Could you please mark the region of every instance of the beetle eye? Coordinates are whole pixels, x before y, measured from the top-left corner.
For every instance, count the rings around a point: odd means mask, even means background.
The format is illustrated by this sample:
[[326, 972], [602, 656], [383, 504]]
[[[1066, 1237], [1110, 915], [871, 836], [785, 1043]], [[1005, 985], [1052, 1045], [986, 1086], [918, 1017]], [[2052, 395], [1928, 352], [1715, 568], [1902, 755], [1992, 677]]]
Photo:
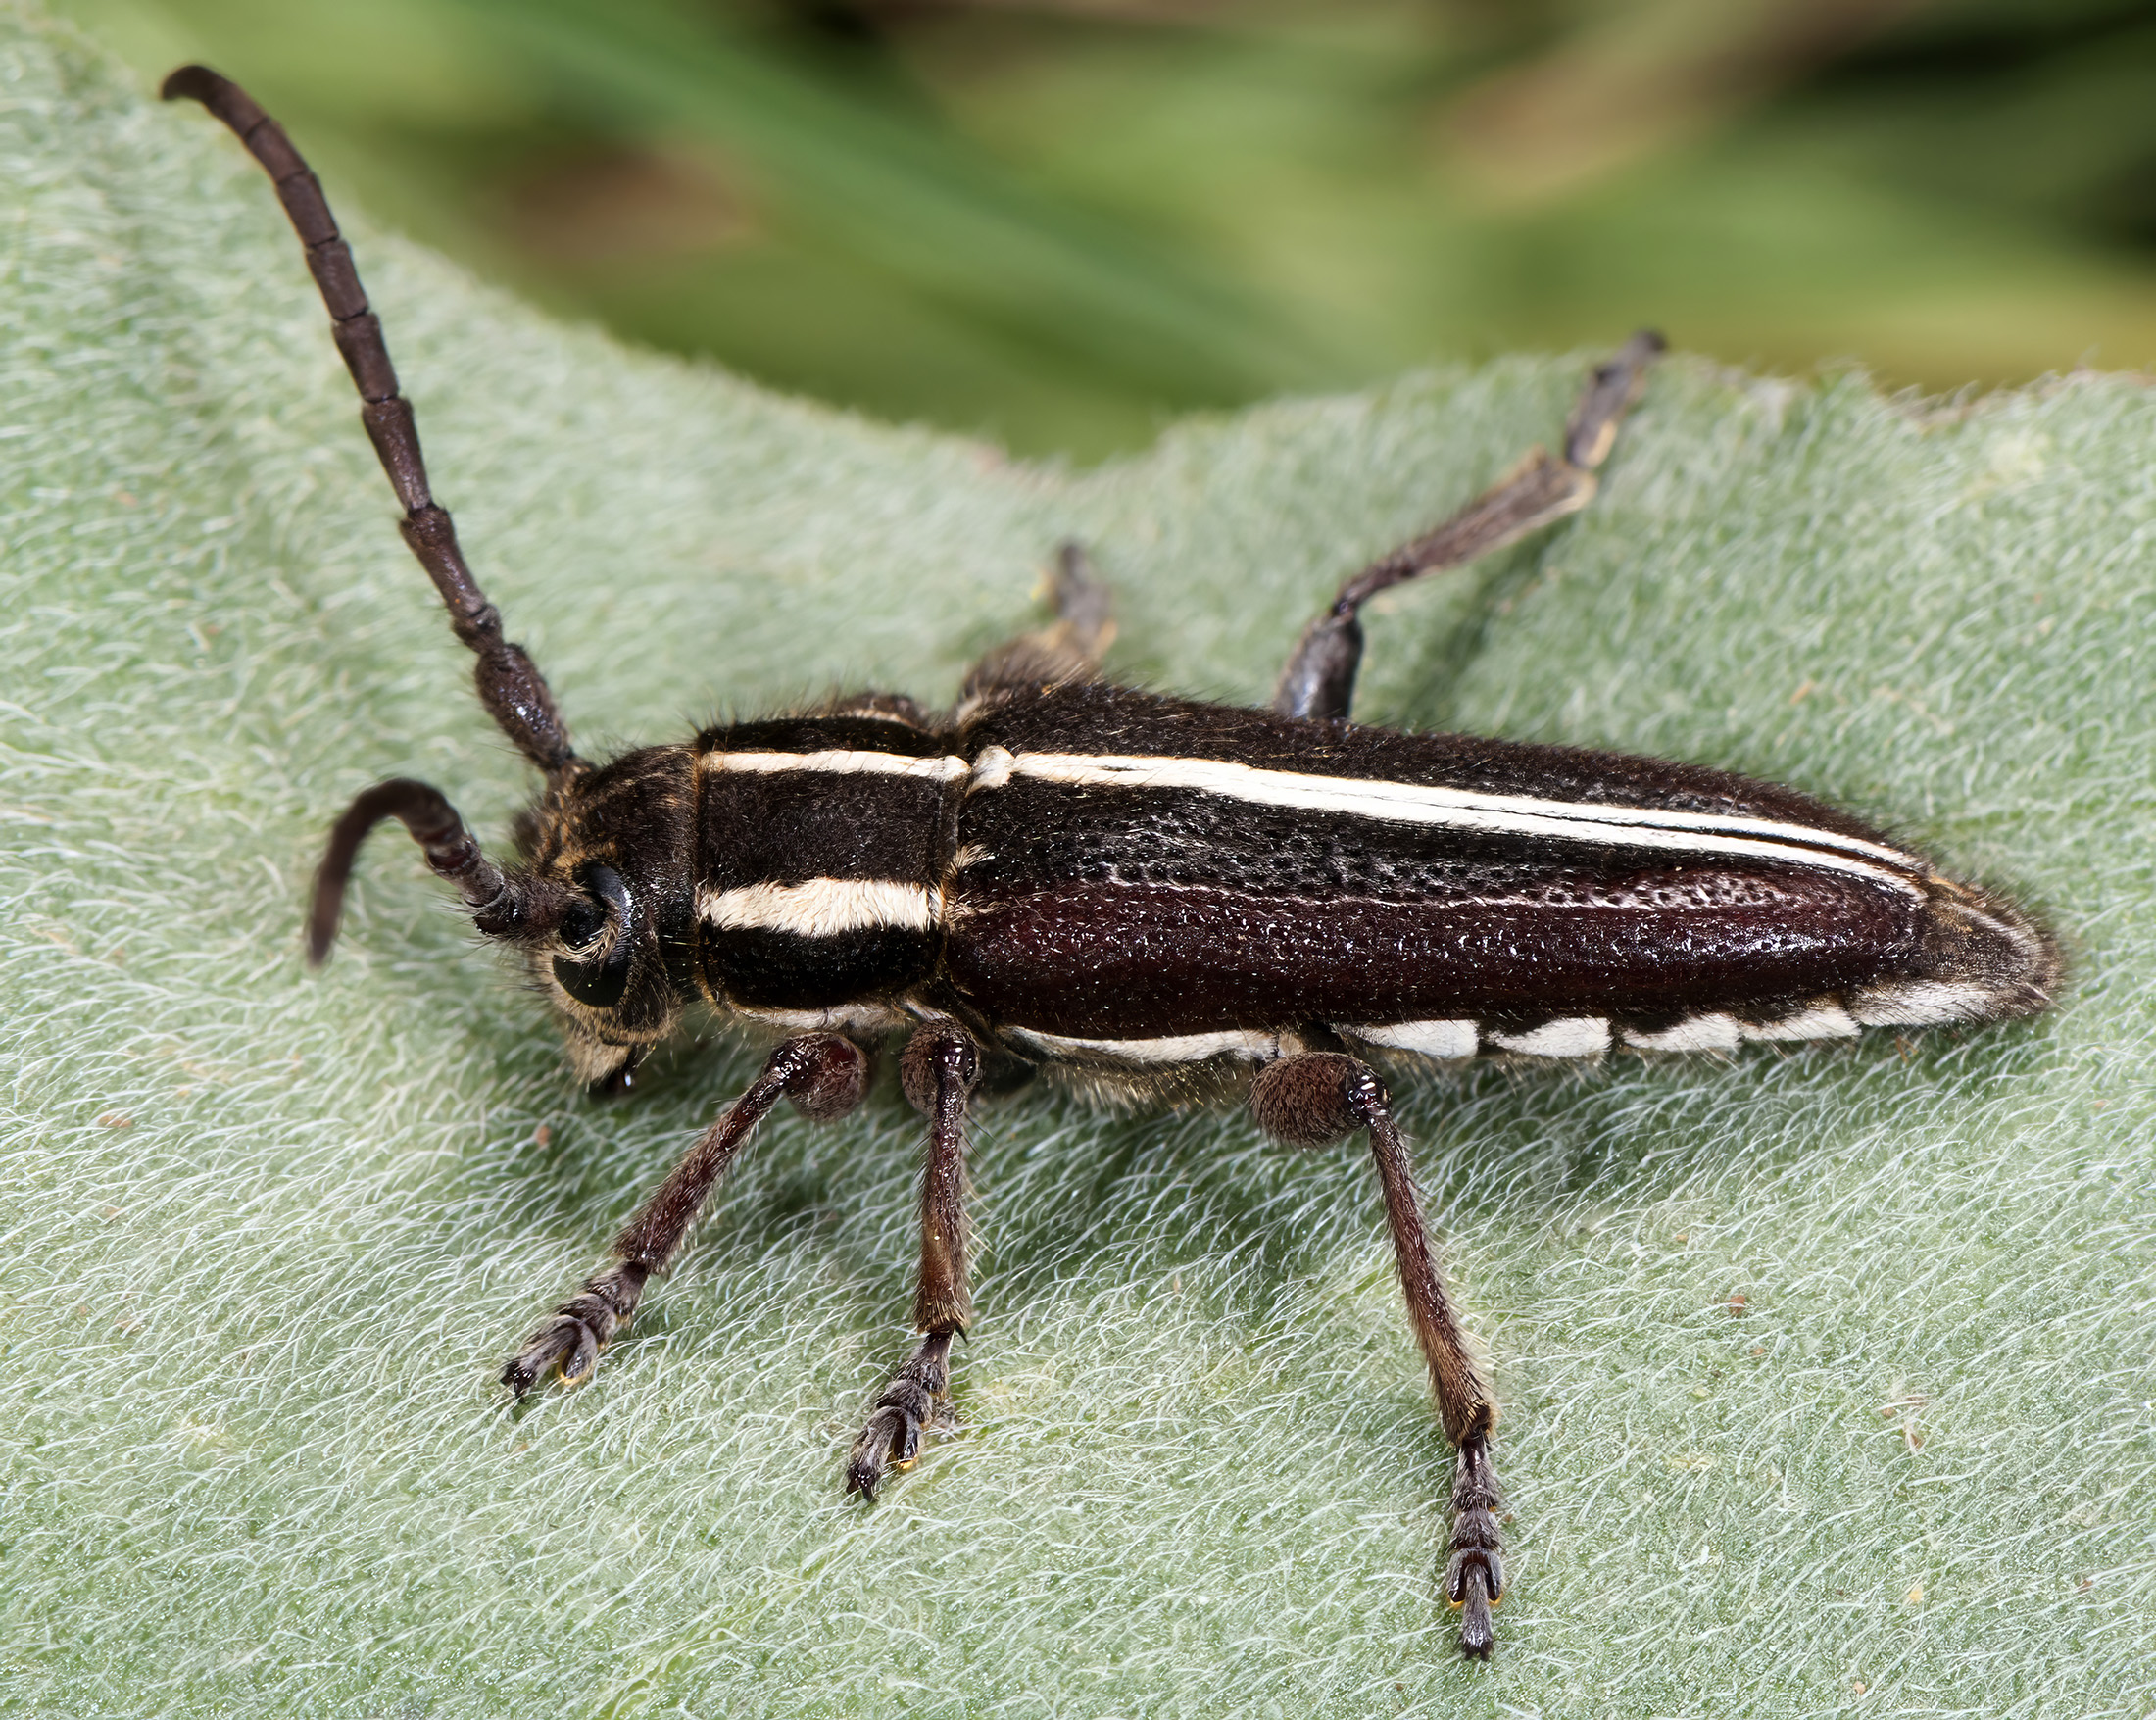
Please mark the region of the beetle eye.
[[619, 934], [603, 959], [586, 961], [560, 955], [553, 959], [553, 973], [564, 992], [573, 1000], [594, 1008], [612, 1008], [625, 993], [634, 952], [632, 929], [633, 905], [624, 881], [610, 867], [595, 863], [585, 868], [581, 880], [590, 894], [573, 904], [564, 914], [559, 930], [564, 943], [574, 951], [594, 944], [607, 927], [610, 907], [618, 920]]

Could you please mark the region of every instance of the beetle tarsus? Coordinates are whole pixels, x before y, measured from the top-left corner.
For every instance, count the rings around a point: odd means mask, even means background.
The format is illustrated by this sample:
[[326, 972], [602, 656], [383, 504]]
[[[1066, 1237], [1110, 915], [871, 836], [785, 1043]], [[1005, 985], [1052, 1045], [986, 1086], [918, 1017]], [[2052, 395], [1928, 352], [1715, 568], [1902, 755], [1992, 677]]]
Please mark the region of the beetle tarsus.
[[1085, 548], [1073, 540], [1059, 545], [1050, 588], [1057, 618], [1047, 626], [1003, 643], [971, 667], [962, 686], [968, 698], [991, 694], [999, 689], [1099, 679], [1102, 659], [1117, 632], [1111, 589], [1101, 580]]
[[1634, 334], [1616, 354], [1595, 369], [1567, 425], [1565, 460], [1569, 466], [1592, 471], [1605, 460], [1613, 444], [1623, 416], [1637, 401], [1644, 385], [1645, 371], [1667, 348], [1666, 340], [1657, 330], [1643, 329]]
[[908, 1469], [918, 1457], [923, 1431], [954, 1431], [957, 1423], [948, 1401], [948, 1355], [953, 1333], [929, 1334], [914, 1356], [901, 1366], [879, 1395], [850, 1454], [845, 1491], [874, 1500], [878, 1484], [889, 1469]]
[[1505, 1585], [1499, 1529], [1495, 1513], [1500, 1502], [1489, 1457], [1486, 1437], [1477, 1433], [1460, 1442], [1456, 1477], [1451, 1502], [1454, 1513], [1449, 1546], [1450, 1554], [1444, 1585], [1447, 1600], [1461, 1611], [1461, 1651], [1471, 1657], [1488, 1658], [1495, 1640], [1491, 1611], [1502, 1598]]
[[557, 1319], [532, 1334], [518, 1353], [505, 1365], [498, 1380], [519, 1401], [528, 1395], [548, 1373], [556, 1370], [574, 1345], [582, 1326], [573, 1320]]
[[925, 1334], [914, 1355], [902, 1364], [878, 1397], [849, 1457], [847, 1491], [873, 1499], [877, 1483], [888, 1466], [906, 1467], [917, 1457], [923, 1426], [949, 1430], [956, 1425], [948, 1398], [950, 1350], [969, 1319], [968, 1240], [965, 1213], [964, 1121], [967, 1097], [980, 1076], [981, 1058], [975, 1042], [955, 1024], [947, 1021], [926, 1024], [912, 1036], [900, 1059], [900, 1084], [909, 1102], [930, 1120], [930, 1134], [921, 1186], [921, 1252], [914, 1309], [914, 1327]]
[[649, 1281], [677, 1252], [706, 1197], [731, 1164], [731, 1159], [779, 1099], [790, 1096], [811, 1119], [826, 1120], [846, 1113], [865, 1091], [867, 1058], [858, 1046], [836, 1034], [812, 1033], [786, 1040], [773, 1050], [757, 1081], [701, 1136], [613, 1242], [614, 1262], [594, 1275], [530, 1337], [498, 1378], [519, 1399], [557, 1367], [566, 1383], [577, 1384], [594, 1370], [600, 1350], [631, 1319]]
[[559, 1306], [547, 1322], [532, 1333], [519, 1352], [506, 1365], [499, 1379], [518, 1400], [524, 1397], [551, 1371], [558, 1370], [564, 1384], [579, 1385], [595, 1371], [601, 1350], [631, 1319], [649, 1274], [646, 1268], [624, 1260], [587, 1280], [579, 1293]]

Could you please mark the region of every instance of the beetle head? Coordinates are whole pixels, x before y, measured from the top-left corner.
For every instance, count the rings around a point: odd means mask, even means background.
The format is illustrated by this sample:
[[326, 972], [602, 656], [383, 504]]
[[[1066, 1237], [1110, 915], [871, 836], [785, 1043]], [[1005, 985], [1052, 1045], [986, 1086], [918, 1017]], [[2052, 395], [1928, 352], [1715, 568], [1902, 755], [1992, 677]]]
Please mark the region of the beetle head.
[[543, 937], [524, 941], [534, 982], [555, 1006], [572, 1067], [595, 1092], [623, 1092], [648, 1050], [672, 1030], [684, 1003], [693, 997], [693, 758], [686, 748], [642, 749], [555, 784], [519, 822], [518, 837], [532, 879], [561, 893], [565, 904]]
[[596, 1092], [622, 1092], [648, 1050], [670, 1031], [693, 990], [692, 758], [685, 748], [655, 748], [636, 751], [602, 766], [581, 765], [555, 777], [540, 800], [519, 819], [517, 834], [525, 864], [505, 869], [488, 860], [440, 791], [408, 779], [393, 779], [362, 793], [335, 827], [317, 878], [309, 940], [311, 959], [325, 960], [334, 938], [344, 891], [359, 846], [375, 823], [396, 816], [419, 843], [432, 869], [458, 887], [479, 932], [521, 948], [536, 986], [555, 1006], [573, 1069]]

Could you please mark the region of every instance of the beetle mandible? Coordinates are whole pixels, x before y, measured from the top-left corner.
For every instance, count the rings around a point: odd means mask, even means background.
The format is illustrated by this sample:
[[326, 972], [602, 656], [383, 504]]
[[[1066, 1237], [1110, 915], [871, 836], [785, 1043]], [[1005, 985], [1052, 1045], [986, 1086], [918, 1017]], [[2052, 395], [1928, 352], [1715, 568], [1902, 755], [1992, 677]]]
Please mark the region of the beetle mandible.
[[1107, 594], [1074, 545], [1060, 552], [1054, 623], [991, 652], [945, 713], [879, 692], [595, 762], [577, 756], [544, 680], [467, 570], [449, 516], [431, 497], [411, 409], [320, 188], [283, 132], [236, 84], [190, 65], [163, 87], [205, 104], [266, 168], [302, 242], [403, 516], [401, 530], [474, 655], [480, 702], [546, 780], [519, 827], [520, 866], [491, 861], [439, 790], [403, 778], [366, 790], [335, 824], [315, 887], [310, 958], [326, 958], [358, 847], [383, 818], [400, 819], [486, 935], [519, 948], [558, 1016], [577, 1075], [615, 1092], [695, 1003], [780, 1040], [749, 1090], [698, 1139], [612, 1244], [612, 1259], [533, 1332], [500, 1377], [520, 1398], [549, 1374], [587, 1378], [759, 1122], [783, 1096], [810, 1118], [837, 1118], [865, 1097], [871, 1045], [903, 1037], [900, 1083], [929, 1123], [914, 1322], [921, 1340], [873, 1402], [848, 1461], [847, 1489], [872, 1498], [886, 1469], [914, 1461], [924, 1430], [949, 1419], [950, 1349], [970, 1318], [963, 1157], [968, 1096], [985, 1071], [1060, 1070], [1100, 1093], [1178, 1103], [1242, 1091], [1268, 1135], [1311, 1148], [1365, 1130], [1374, 1153], [1407, 1310], [1456, 1459], [1446, 1591], [1467, 1654], [1487, 1657], [1505, 1586], [1490, 1443], [1497, 1408], [1445, 1290], [1380, 1068], [1477, 1057], [1588, 1057], [1612, 1048], [1694, 1052], [2026, 1014], [2046, 1007], [2060, 968], [2052, 939], [2011, 902], [1949, 878], [1890, 837], [1799, 793], [1700, 766], [1581, 750], [1359, 727], [1348, 720], [1362, 646], [1359, 608], [1386, 588], [1466, 563], [1583, 508], [1662, 340], [1638, 334], [1589, 380], [1555, 457], [1540, 450], [1459, 514], [1350, 577], [1293, 648], [1269, 712], [1196, 703], [1114, 686], [1098, 666], [1112, 629]]

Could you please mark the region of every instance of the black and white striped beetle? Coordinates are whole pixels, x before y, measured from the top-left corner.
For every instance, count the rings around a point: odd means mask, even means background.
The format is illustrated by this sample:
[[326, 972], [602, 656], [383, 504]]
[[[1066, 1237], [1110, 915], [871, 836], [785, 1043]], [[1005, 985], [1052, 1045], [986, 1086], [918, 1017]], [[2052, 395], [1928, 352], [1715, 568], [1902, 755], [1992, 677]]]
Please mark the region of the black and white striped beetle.
[[923, 1429], [949, 1417], [949, 1349], [969, 1319], [963, 1155], [967, 1096], [986, 1069], [1056, 1069], [1104, 1096], [1176, 1103], [1242, 1091], [1271, 1136], [1312, 1147], [1366, 1129], [1374, 1151], [1408, 1311], [1457, 1460], [1446, 1597], [1462, 1611], [1462, 1648], [1487, 1656], [1504, 1582], [1488, 1445], [1497, 1410], [1444, 1290], [1379, 1068], [1477, 1057], [1588, 1057], [1617, 1046], [1690, 1052], [2023, 1014], [2044, 1008], [2059, 972], [2052, 941], [2010, 902], [1949, 879], [1879, 831], [1792, 791], [1690, 764], [1469, 737], [1365, 729], [1347, 721], [1361, 647], [1358, 608], [1381, 589], [1469, 561], [1582, 507], [1661, 340], [1640, 334], [1587, 385], [1557, 459], [1540, 451], [1454, 517], [1350, 578], [1291, 654], [1270, 712], [1199, 704], [1114, 686], [1096, 666], [1110, 632], [1106, 595], [1074, 549], [1061, 556], [1055, 623], [989, 655], [948, 713], [876, 693], [593, 763], [574, 754], [544, 681], [474, 582], [426, 481], [412, 414], [319, 187], [279, 127], [227, 79], [189, 66], [163, 92], [203, 101], [266, 167], [300, 236], [364, 405], [363, 419], [406, 513], [401, 528], [476, 659], [480, 701], [547, 780], [518, 830], [523, 865], [496, 866], [436, 789], [401, 778], [364, 792], [336, 825], [315, 888], [310, 955], [327, 956], [355, 852], [375, 822], [398, 817], [466, 902], [479, 932], [519, 946], [558, 1014], [578, 1075], [614, 1091], [696, 1002], [780, 1040], [754, 1084], [695, 1144], [613, 1243], [613, 1258], [534, 1332], [501, 1376], [519, 1397], [549, 1372], [587, 1377], [749, 1134], [783, 1095], [809, 1117], [839, 1117], [864, 1097], [870, 1044], [904, 1035], [901, 1085], [929, 1121], [915, 1323], [923, 1339], [873, 1403], [848, 1463], [847, 1489], [872, 1497], [885, 1468], [913, 1461]]

